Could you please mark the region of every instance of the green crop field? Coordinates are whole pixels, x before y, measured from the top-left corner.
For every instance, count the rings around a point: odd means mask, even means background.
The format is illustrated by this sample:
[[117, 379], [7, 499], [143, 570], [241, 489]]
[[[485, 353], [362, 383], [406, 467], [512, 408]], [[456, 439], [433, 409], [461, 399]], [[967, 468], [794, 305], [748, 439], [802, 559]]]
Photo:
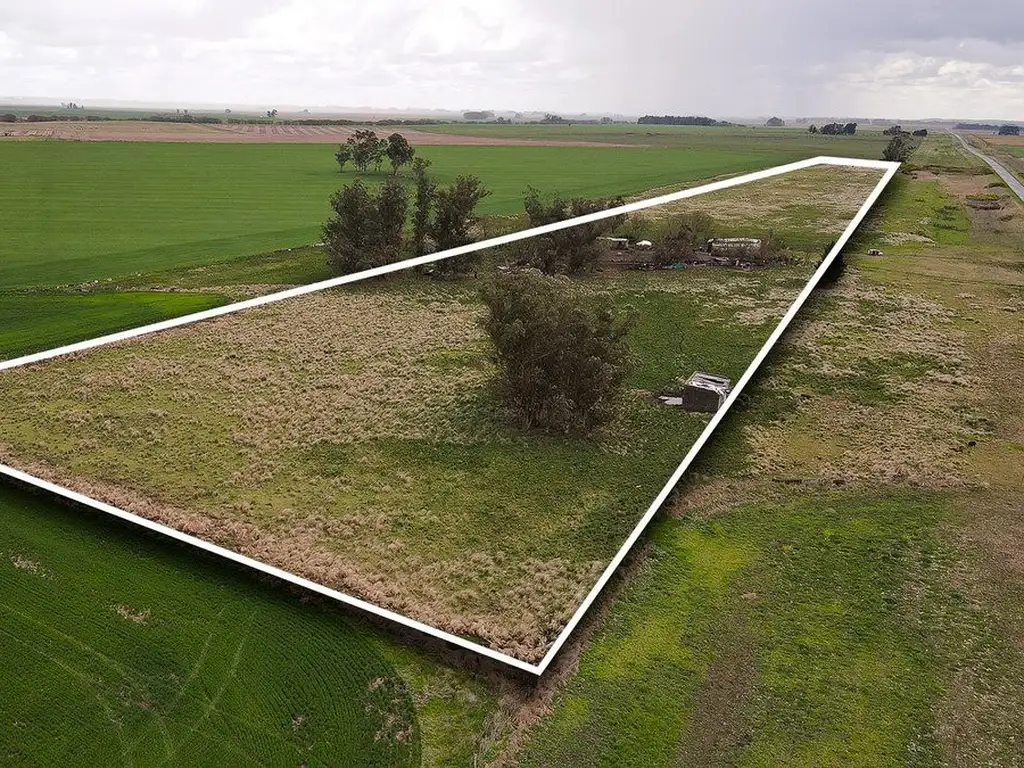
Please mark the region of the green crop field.
[[278, 590], [262, 588], [252, 576], [178, 546], [131, 531], [91, 513], [67, 508], [5, 487], [0, 490], [0, 649], [7, 671], [0, 686], [0, 762], [9, 765], [126, 765], [139, 764], [418, 765], [419, 736], [407, 686], [368, 636], [337, 614], [300, 603]]
[[210, 293], [180, 293], [147, 291], [81, 294], [50, 293], [0, 295], [0, 360], [92, 338], [99, 334], [111, 333], [214, 307], [225, 302], [226, 298]]
[[[931, 532], [939, 511], [929, 497], [879, 498], [827, 494], [791, 502], [735, 508], [727, 518], [704, 524], [666, 522], [653, 534], [648, 569], [633, 582], [582, 663], [579, 675], [562, 695], [556, 715], [541, 726], [523, 764], [531, 766], [615, 765], [626, 766], [732, 764], [742, 755], [743, 765], [825, 765], [840, 757], [844, 764], [877, 765], [900, 763], [908, 743], [925, 730], [929, 720], [928, 702], [937, 684], [922, 635], [902, 623], [895, 605], [873, 596], [893, 593], [905, 582], [919, 578], [923, 552], [941, 554]], [[920, 743], [917, 757], [934, 758], [936, 743]], [[934, 610], [953, 607], [952, 597], [946, 594]]]
[[853, 136], [827, 136], [809, 134], [806, 127], [767, 128], [763, 127], [711, 127], [623, 124], [599, 125], [595, 124], [555, 125], [503, 125], [462, 123], [419, 127], [420, 131], [490, 138], [524, 139], [550, 141], [582, 141], [695, 150], [726, 150], [739, 153], [749, 152], [753, 148], [776, 155], [779, 164], [793, 160], [822, 155], [878, 159], [888, 139], [879, 131], [862, 128]]
[[[218, 262], [263, 251], [317, 242], [320, 226], [329, 214], [328, 195], [355, 177], [355, 173], [338, 174], [331, 145], [142, 143], [120, 142], [25, 141], [0, 143], [0, 289], [73, 283]], [[433, 162], [433, 172], [442, 183], [460, 174], [477, 174], [493, 194], [482, 202], [481, 214], [512, 213], [520, 210], [523, 191], [531, 184], [540, 189], [587, 196], [629, 194], [667, 185], [683, 186], [718, 175], [752, 171], [797, 158], [796, 153], [783, 156], [753, 146], [745, 150], [706, 147], [686, 152], [666, 149], [612, 150], [592, 147], [432, 146], [419, 148], [419, 153]]]

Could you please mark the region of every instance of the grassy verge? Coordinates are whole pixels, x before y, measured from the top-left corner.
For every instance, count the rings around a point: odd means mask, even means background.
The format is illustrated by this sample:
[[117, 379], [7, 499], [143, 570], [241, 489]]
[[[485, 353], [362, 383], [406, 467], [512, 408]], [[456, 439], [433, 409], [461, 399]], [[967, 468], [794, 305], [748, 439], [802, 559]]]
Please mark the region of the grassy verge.
[[[926, 568], [937, 544], [931, 531], [940, 512], [931, 498], [911, 496], [869, 499], [861, 496], [826, 495], [794, 502], [732, 509], [726, 518], [699, 524], [665, 520], [653, 535], [650, 562], [627, 591], [561, 698], [555, 715], [539, 729], [524, 762], [528, 765], [580, 765], [802, 764], [901, 765], [912, 742], [918, 758], [934, 753], [929, 705], [937, 683], [925, 639], [907, 623], [901, 603]], [[948, 594], [943, 608], [955, 605]]]

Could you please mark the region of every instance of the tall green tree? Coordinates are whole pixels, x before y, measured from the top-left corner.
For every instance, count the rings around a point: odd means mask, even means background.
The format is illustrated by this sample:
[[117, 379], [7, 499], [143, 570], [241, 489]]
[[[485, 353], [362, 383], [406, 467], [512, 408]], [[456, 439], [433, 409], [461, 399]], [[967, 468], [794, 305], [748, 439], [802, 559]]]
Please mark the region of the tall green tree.
[[[575, 274], [594, 268], [601, 251], [597, 243], [600, 237], [622, 225], [627, 220], [624, 214], [568, 227], [527, 239], [519, 246], [519, 259], [528, 263], [547, 274]], [[548, 199], [543, 198], [537, 190], [529, 187], [524, 197], [524, 207], [531, 227], [538, 227], [593, 213], [622, 205], [623, 199], [592, 200], [581, 198], [565, 199], [558, 195]]]
[[898, 162], [902, 163], [908, 160], [917, 147], [916, 143], [908, 134], [901, 133], [893, 136], [883, 151], [882, 159], [891, 162]]
[[415, 150], [403, 135], [397, 132], [392, 134], [387, 138], [386, 143], [385, 153], [392, 167], [393, 174], [397, 174], [401, 167], [412, 162], [415, 155]]
[[345, 165], [353, 159], [353, 152], [352, 145], [347, 143], [342, 143], [339, 147], [335, 154], [335, 159], [339, 166], [339, 170], [343, 173]]
[[426, 239], [429, 234], [430, 222], [435, 190], [437, 185], [427, 171], [430, 165], [430, 161], [423, 158], [415, 158], [412, 164], [415, 183], [415, 197], [412, 216], [412, 242], [414, 254], [420, 256], [426, 254]]
[[[472, 230], [477, 221], [476, 208], [480, 201], [491, 193], [483, 185], [480, 179], [471, 175], [461, 175], [448, 187], [437, 188], [434, 193], [433, 216], [429, 228], [429, 233], [439, 251], [447, 250], [475, 242]], [[479, 262], [479, 253], [475, 252], [443, 259], [435, 263], [435, 269], [440, 275], [451, 276], [466, 273]]]
[[323, 226], [322, 234], [330, 265], [339, 273], [348, 274], [395, 262], [402, 257], [404, 229], [408, 206], [407, 191], [396, 179], [390, 179], [376, 192], [370, 191], [361, 180], [357, 180], [333, 194], [330, 200], [333, 215]]
[[382, 141], [372, 129], [358, 130], [346, 141], [352, 148], [352, 161], [361, 173], [366, 171], [371, 163], [379, 167], [383, 154]]
[[528, 271], [495, 276], [482, 290], [482, 299], [488, 311], [483, 323], [492, 344], [492, 356], [497, 375], [493, 383], [506, 411], [524, 428], [562, 435], [586, 435], [613, 418], [628, 376], [637, 363], [627, 344], [627, 335], [634, 321], [631, 316], [616, 309], [608, 298], [578, 296], [569, 281]]

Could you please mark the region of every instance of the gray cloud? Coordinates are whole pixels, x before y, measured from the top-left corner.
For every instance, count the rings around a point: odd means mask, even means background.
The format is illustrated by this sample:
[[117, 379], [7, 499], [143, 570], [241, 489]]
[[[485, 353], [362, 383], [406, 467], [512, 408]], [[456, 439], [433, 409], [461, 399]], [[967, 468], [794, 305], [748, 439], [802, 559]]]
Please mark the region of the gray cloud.
[[183, 103], [221, 102], [258, 104], [509, 108], [644, 113], [874, 115], [1024, 118], [1024, 19], [1017, 0], [900, 0], [864, 0], [845, 4], [806, 0], [699, 2], [572, 0], [384, 0], [362, 5], [319, 0], [105, 0], [87, 4], [61, 0], [36, 0], [0, 8], [0, 96], [49, 96], [79, 100], [130, 99]]

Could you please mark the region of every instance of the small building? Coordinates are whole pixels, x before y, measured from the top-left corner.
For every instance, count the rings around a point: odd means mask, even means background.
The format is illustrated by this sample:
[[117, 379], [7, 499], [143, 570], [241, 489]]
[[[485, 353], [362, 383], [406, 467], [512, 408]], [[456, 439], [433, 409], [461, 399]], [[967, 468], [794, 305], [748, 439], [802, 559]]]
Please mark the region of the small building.
[[870, 256], [880, 256], [884, 255], [882, 250], [875, 248], [871, 248], [873, 249], [869, 249], [868, 254]]
[[629, 239], [624, 237], [602, 237], [601, 239], [609, 243], [610, 246], [616, 250], [628, 250], [630, 246]]
[[662, 395], [658, 399], [666, 405], [682, 407], [689, 411], [715, 413], [721, 408], [732, 389], [730, 380], [724, 377], [704, 372], [695, 372], [684, 384], [679, 394], [669, 395]]
[[649, 250], [653, 248], [653, 243], [649, 240], [640, 240], [635, 244], [637, 249], [645, 250]]
[[716, 255], [754, 254], [761, 250], [762, 240], [755, 238], [713, 238], [707, 241], [707, 252]]

